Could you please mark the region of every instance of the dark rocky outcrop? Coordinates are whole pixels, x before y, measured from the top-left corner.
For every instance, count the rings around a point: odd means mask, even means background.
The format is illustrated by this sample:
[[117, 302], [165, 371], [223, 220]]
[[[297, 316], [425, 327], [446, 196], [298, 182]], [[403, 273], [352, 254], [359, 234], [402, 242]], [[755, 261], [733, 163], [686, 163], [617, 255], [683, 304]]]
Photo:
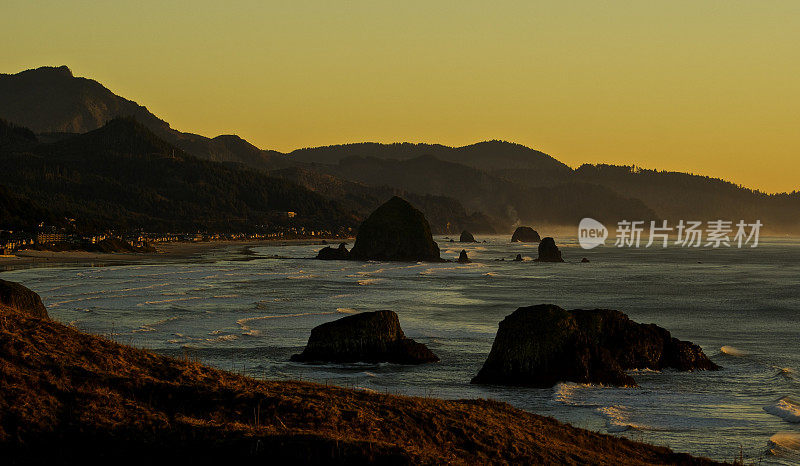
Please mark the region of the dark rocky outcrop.
[[473, 262], [468, 258], [467, 251], [462, 249], [460, 253], [459, 257], [457, 260], [458, 263], [469, 263]]
[[18, 283], [7, 281], [0, 279], [0, 311], [3, 306], [12, 308], [24, 313], [40, 318], [49, 318], [47, 311], [38, 294]]
[[542, 262], [564, 262], [560, 251], [556, 245], [554, 239], [551, 237], [545, 237], [540, 243], [538, 247], [538, 257], [535, 261]]
[[523, 260], [521, 254], [517, 254], [513, 261], [518, 262], [522, 262]]
[[319, 251], [316, 259], [325, 260], [347, 260], [350, 258], [350, 254], [346, 247], [346, 243], [341, 243], [338, 248], [334, 248], [327, 246]]
[[465, 230], [461, 233], [459, 242], [465, 243], [473, 243], [477, 242], [474, 237], [469, 231]]
[[401, 329], [397, 313], [387, 310], [372, 312], [367, 312], [345, 317], [316, 327], [312, 331], [306, 347], [303, 352], [292, 356], [291, 361], [310, 362], [367, 362], [371, 363], [386, 362], [402, 364], [417, 364], [439, 361], [439, 358], [424, 345], [406, 337]]
[[363, 222], [359, 228], [355, 243], [350, 252], [350, 258], [357, 260], [403, 261], [414, 262], [420, 261], [435, 262], [442, 262], [438, 245], [434, 242], [428, 222], [423, 214], [403, 199], [395, 196], [377, 209]]
[[521, 226], [516, 229], [512, 235], [511, 242], [539, 242], [541, 239], [539, 233], [530, 227], [525, 226]]
[[636, 382], [625, 371], [633, 369], [648, 369], [659, 370], [671, 368], [683, 371], [700, 370], [715, 370], [719, 367], [705, 355], [699, 346], [672, 337], [670, 332], [654, 324], [641, 324], [631, 321], [624, 313], [613, 310], [578, 310], [568, 311], [554, 305], [538, 305], [518, 309], [501, 322], [490, 353], [484, 365], [472, 382], [476, 383], [547, 387], [564, 381], [623, 386], [636, 386]]
[[584, 257], [581, 259], [581, 263], [588, 263], [590, 262], [588, 258]]

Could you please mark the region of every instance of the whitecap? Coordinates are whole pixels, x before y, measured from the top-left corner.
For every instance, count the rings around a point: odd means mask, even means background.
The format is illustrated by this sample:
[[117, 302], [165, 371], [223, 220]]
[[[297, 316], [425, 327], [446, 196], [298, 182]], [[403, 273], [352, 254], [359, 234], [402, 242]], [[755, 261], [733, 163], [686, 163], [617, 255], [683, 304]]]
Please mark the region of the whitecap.
[[768, 450], [769, 454], [779, 457], [789, 457], [793, 459], [797, 459], [800, 458], [800, 433], [794, 432], [778, 432], [770, 437], [768, 444]]
[[336, 311], [337, 313], [348, 314], [354, 314], [358, 313], [358, 311], [354, 309], [350, 308], [337, 308]]
[[720, 348], [720, 352], [727, 355], [735, 357], [743, 357], [748, 355], [747, 351], [743, 351], [732, 346], [726, 345]]
[[788, 396], [786, 396], [777, 400], [774, 404], [763, 407], [764, 411], [770, 414], [781, 418], [788, 422], [795, 423], [800, 423], [800, 403], [796, 400]]
[[357, 281], [358, 285], [365, 286], [375, 284], [383, 281], [383, 279], [379, 278], [371, 278], [369, 279], [362, 279]]
[[630, 421], [630, 410], [627, 406], [615, 405], [611, 406], [597, 408], [597, 412], [601, 414], [606, 419], [606, 428], [609, 433], [615, 433], [624, 432], [632, 429], [635, 430], [643, 430], [649, 428], [643, 425], [634, 423]]

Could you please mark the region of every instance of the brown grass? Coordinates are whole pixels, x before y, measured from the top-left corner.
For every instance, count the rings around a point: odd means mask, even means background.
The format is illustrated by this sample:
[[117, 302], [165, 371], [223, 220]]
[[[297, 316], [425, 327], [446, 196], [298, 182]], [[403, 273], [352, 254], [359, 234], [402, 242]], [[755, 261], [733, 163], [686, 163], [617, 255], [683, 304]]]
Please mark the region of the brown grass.
[[505, 403], [483, 400], [449, 401], [371, 393], [309, 383], [261, 381], [204, 366], [196, 362], [171, 358], [123, 345], [49, 321], [32, 317], [9, 309], [0, 309], [0, 458], [13, 463], [73, 463], [101, 457], [117, 462], [132, 463], [150, 457], [187, 462], [282, 462], [367, 464], [451, 463], [462, 464], [497, 463], [554, 464], [712, 464], [711, 462], [657, 447], [571, 427], [552, 419], [518, 410]]

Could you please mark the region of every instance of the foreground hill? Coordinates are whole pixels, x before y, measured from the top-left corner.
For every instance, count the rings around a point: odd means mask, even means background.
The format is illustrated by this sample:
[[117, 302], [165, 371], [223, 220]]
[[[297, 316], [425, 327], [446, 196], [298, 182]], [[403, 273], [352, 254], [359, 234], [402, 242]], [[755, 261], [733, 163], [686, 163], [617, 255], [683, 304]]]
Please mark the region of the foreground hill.
[[164, 463], [174, 461], [208, 464], [215, 462], [286, 462], [340, 464], [482, 464], [493, 463], [564, 464], [708, 464], [712, 462], [629, 440], [586, 431], [497, 402], [483, 400], [453, 401], [387, 395], [307, 383], [261, 381], [214, 369], [189, 360], [179, 360], [124, 346], [0, 304], [0, 456], [10, 463], [67, 464], [98, 458], [129, 464], [152, 458]]
[[[336, 229], [356, 226], [356, 220], [336, 203], [286, 180], [274, 178], [255, 171], [197, 159], [158, 137], [143, 125], [132, 119], [115, 119], [99, 129], [47, 144], [32, 142], [0, 145], [0, 170], [4, 175], [0, 182], [17, 196], [47, 208], [55, 216], [76, 218], [79, 228], [93, 230], [108, 228], [135, 229], [143, 228], [149, 231], [190, 231], [199, 229], [215, 231], [248, 231], [266, 228], [298, 226], [319, 229]], [[21, 201], [16, 198], [3, 203], [16, 211]], [[296, 219], [286, 216], [289, 211], [298, 213]]]

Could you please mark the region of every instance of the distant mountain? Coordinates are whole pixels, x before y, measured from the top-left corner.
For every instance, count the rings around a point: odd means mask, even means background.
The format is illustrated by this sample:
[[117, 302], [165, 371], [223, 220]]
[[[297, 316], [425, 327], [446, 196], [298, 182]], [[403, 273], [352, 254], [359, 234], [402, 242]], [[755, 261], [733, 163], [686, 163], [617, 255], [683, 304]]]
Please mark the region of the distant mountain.
[[[4, 174], [2, 183], [16, 196], [9, 201], [0, 201], [0, 206], [9, 205], [13, 212], [34, 208], [24, 204], [47, 206], [49, 216], [76, 218], [79, 229], [144, 229], [150, 231], [255, 231], [269, 227], [301, 227], [332, 230], [357, 227], [357, 220], [334, 202], [286, 180], [274, 178], [253, 170], [226, 166], [194, 157], [173, 146], [131, 118], [112, 120], [101, 128], [52, 143], [30, 141], [27, 145], [0, 146], [0, 173]], [[4, 123], [0, 125], [0, 135], [8, 132], [8, 125]], [[286, 215], [289, 211], [298, 213], [294, 219]]]
[[406, 160], [424, 156], [432, 156], [443, 161], [451, 162], [486, 171], [513, 169], [531, 169], [543, 172], [565, 173], [570, 172], [571, 168], [546, 154], [519, 144], [495, 140], [482, 142], [462, 147], [450, 147], [441, 145], [402, 143], [389, 144], [363, 143], [329, 146], [296, 150], [288, 154], [296, 161], [310, 163], [335, 164], [346, 158], [355, 157], [370, 157], [384, 159]]
[[257, 168], [276, 165], [277, 161], [272, 161], [279, 153], [272, 151], [263, 151], [235, 136], [221, 136], [212, 139], [192, 133], [185, 133], [172, 129], [168, 123], [152, 114], [147, 108], [115, 94], [98, 82], [87, 78], [75, 77], [67, 66], [54, 67], [43, 67], [14, 74], [0, 74], [0, 117], [16, 124], [46, 135], [45, 139], [60, 139], [72, 133], [84, 133], [100, 128], [110, 120], [120, 117], [131, 117], [173, 145], [197, 157], [209, 160], [239, 163]]
[[602, 221], [615, 221], [622, 218], [658, 219], [657, 213], [639, 200], [622, 195], [606, 187], [573, 180], [571, 171], [560, 174], [561, 180], [546, 187], [525, 185], [458, 163], [443, 161], [432, 155], [424, 155], [404, 160], [354, 156], [342, 159], [335, 165], [312, 164], [310, 169], [369, 186], [386, 186], [414, 193], [452, 198], [457, 200], [469, 211], [485, 212], [492, 217], [498, 231], [510, 230], [512, 225], [522, 223], [576, 224], [583, 216], [592, 216]]

